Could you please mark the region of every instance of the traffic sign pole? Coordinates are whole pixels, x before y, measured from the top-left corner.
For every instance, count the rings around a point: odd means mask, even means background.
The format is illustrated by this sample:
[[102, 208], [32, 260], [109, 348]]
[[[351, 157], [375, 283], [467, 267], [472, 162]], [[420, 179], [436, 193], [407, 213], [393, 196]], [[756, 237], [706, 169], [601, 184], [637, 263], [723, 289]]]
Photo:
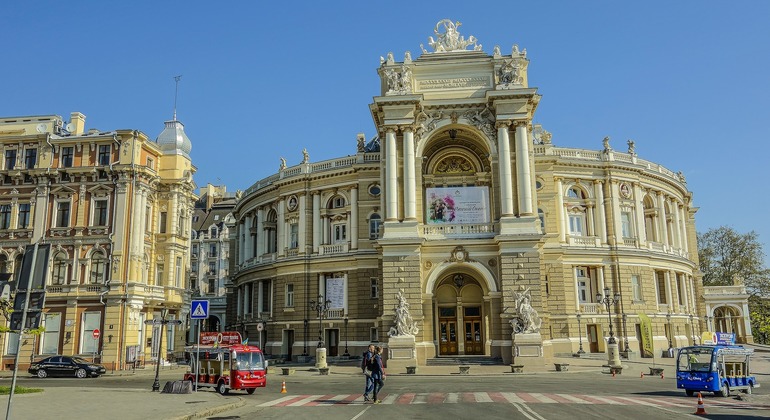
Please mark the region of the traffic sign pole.
[[200, 340], [201, 320], [199, 319], [195, 321], [197, 321], [197, 327], [198, 331], [197, 332], [196, 348], [195, 379], [196, 377], [195, 386], [195, 393], [198, 389], [198, 379], [200, 372], [200, 363], [199, 359], [200, 349]]

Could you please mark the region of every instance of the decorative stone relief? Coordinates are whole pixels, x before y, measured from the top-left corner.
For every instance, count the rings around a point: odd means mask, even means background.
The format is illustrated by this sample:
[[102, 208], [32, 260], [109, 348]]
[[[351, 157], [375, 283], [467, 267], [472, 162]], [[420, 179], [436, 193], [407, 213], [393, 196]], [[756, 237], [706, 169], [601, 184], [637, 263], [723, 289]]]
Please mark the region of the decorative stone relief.
[[495, 135], [494, 116], [487, 106], [483, 109], [471, 110], [463, 114], [463, 117], [465, 117], [471, 125], [484, 132], [487, 136], [491, 136]]
[[403, 294], [403, 289], [400, 289], [396, 296], [398, 302], [395, 307], [395, 325], [391, 327], [387, 335], [391, 337], [404, 336], [415, 336], [418, 332], [418, 328], [416, 324], [413, 320], [409, 310], [409, 304]]
[[[436, 25], [434, 29], [435, 41], [432, 35], [428, 38], [429, 42], [428, 45], [432, 48], [434, 53], [444, 53], [456, 51], [466, 51], [470, 45], [474, 51], [481, 51], [483, 46], [477, 43], [477, 39], [473, 36], [469, 36], [467, 40], [459, 33], [458, 29], [461, 24], [459, 21], [455, 22], [449, 19], [442, 19]], [[431, 52], [427, 51], [422, 43], [420, 45], [423, 54], [431, 54]]]
[[411, 68], [405, 65], [402, 65], [400, 72], [392, 68], [384, 69], [383, 75], [387, 84], [388, 90], [386, 91], [386, 95], [403, 95], [412, 93], [412, 72]]

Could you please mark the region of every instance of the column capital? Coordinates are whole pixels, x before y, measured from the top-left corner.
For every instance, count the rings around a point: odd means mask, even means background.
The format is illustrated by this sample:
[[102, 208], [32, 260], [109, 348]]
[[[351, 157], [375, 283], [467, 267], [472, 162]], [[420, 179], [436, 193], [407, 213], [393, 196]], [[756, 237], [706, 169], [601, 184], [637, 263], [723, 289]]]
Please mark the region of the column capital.
[[499, 129], [504, 127], [508, 127], [513, 123], [509, 120], [505, 120], [501, 121], [498, 120], [495, 124], [496, 129]]
[[386, 126], [384, 127], [383, 127], [386, 134], [391, 133], [391, 132], [395, 134], [398, 131], [399, 127], [397, 126]]
[[525, 127], [529, 125], [529, 120], [523, 119], [525, 120], [515, 120], [513, 121], [513, 125], [517, 128], [521, 126], [525, 126]]
[[597, 180], [593, 180], [593, 184], [596, 185], [602, 184], [603, 182], [603, 180], [601, 180], [595, 179]]
[[413, 125], [405, 125], [401, 126], [398, 126], [398, 128], [401, 132], [405, 133], [409, 132], [413, 132]]
[[555, 176], [554, 179], [555, 182], [563, 182], [564, 178], [559, 176]]

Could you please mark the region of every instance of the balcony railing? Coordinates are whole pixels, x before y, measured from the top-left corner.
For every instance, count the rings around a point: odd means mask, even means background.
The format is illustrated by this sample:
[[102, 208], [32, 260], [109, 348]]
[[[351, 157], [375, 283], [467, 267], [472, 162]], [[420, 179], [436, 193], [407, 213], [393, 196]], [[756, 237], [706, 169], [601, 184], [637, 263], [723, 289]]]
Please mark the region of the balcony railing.
[[319, 248], [319, 255], [326, 255], [346, 253], [349, 251], [349, 243], [342, 243], [340, 244], [335, 244], [321, 245]]
[[599, 312], [599, 307], [600, 305], [596, 303], [581, 303], [580, 305], [580, 309], [582, 314], [598, 314]]
[[568, 237], [568, 242], [570, 246], [600, 247], [600, 238], [593, 236], [572, 236], [572, 235]]
[[498, 229], [495, 223], [479, 224], [450, 224], [422, 225], [422, 233], [424, 237], [428, 239], [462, 238], [490, 238], [496, 236]]

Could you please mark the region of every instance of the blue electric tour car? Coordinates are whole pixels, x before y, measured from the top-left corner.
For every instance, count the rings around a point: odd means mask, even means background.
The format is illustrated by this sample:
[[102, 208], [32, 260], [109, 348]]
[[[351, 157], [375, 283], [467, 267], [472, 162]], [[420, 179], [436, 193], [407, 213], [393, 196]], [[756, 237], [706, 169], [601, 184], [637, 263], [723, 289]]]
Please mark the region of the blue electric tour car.
[[678, 353], [676, 368], [677, 388], [685, 390], [687, 396], [691, 396], [695, 393], [703, 391], [713, 392], [717, 396], [728, 397], [732, 391], [742, 390], [751, 395], [752, 389], [760, 386], [755, 377], [750, 372], [750, 360], [754, 349], [747, 349], [741, 346], [731, 345], [700, 345], [681, 348]]

